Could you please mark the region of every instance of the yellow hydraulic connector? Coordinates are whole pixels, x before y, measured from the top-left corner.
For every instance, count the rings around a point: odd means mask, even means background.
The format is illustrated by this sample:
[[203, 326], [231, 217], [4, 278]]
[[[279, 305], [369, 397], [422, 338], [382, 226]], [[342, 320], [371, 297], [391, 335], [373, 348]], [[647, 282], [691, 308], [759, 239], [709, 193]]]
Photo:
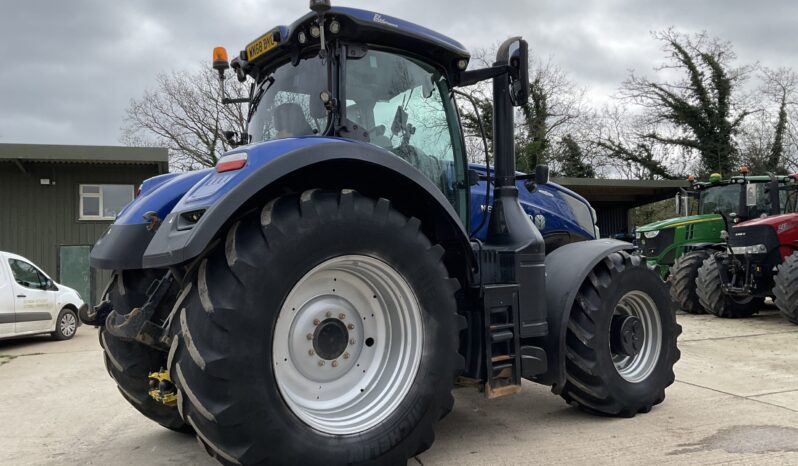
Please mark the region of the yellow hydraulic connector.
[[162, 369], [161, 371], [149, 373], [149, 396], [155, 400], [167, 406], [175, 406], [177, 402], [177, 391], [175, 386], [171, 379], [168, 371]]

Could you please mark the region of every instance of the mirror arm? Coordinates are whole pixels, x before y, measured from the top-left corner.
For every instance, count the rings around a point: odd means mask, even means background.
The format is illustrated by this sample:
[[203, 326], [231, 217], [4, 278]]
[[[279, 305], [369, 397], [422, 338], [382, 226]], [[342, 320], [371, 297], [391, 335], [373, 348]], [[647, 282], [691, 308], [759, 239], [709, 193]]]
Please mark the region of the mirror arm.
[[222, 100], [222, 104], [227, 105], [227, 104], [244, 103], [248, 103], [250, 102], [250, 98], [230, 98], [224, 97]]
[[473, 85], [479, 82], [494, 78], [503, 74], [509, 73], [510, 69], [509, 65], [498, 65], [492, 67], [460, 72], [457, 78], [456, 86], [461, 87]]

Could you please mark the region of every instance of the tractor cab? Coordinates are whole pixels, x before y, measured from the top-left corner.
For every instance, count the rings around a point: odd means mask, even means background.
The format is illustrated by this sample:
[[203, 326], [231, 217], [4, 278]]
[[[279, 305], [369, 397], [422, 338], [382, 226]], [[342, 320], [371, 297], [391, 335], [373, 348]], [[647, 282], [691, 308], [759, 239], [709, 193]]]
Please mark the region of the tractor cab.
[[[240, 81], [252, 78], [247, 134], [241, 136], [240, 143], [249, 144], [288, 138], [321, 136], [345, 138], [369, 143], [389, 152], [411, 164], [440, 189], [455, 208], [464, 216], [468, 192], [466, 183], [467, 159], [452, 91], [471, 57], [461, 44], [438, 33], [397, 18], [358, 9], [333, 7], [320, 12], [312, 12], [290, 25], [274, 28], [246, 46], [230, 64]], [[217, 68], [223, 76], [226, 62], [221, 60]]]

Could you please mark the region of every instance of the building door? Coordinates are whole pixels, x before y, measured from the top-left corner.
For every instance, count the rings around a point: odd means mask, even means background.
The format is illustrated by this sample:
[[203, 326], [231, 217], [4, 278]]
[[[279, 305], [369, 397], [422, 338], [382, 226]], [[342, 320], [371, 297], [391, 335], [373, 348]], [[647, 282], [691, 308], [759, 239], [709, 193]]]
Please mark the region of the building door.
[[91, 293], [91, 274], [89, 258], [91, 246], [60, 246], [59, 251], [59, 283], [72, 288], [78, 292], [83, 300], [87, 303], [93, 303]]

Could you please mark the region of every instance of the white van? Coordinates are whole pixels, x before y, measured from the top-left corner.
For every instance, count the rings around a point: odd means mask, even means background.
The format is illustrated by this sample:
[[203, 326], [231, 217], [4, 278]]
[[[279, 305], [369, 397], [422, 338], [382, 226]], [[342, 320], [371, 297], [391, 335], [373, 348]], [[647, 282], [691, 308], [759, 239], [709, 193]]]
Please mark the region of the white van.
[[30, 261], [18, 255], [0, 251], [0, 339], [25, 335], [49, 333], [57, 340], [65, 340], [74, 337], [79, 324], [78, 313], [86, 305], [77, 291], [55, 282]]

